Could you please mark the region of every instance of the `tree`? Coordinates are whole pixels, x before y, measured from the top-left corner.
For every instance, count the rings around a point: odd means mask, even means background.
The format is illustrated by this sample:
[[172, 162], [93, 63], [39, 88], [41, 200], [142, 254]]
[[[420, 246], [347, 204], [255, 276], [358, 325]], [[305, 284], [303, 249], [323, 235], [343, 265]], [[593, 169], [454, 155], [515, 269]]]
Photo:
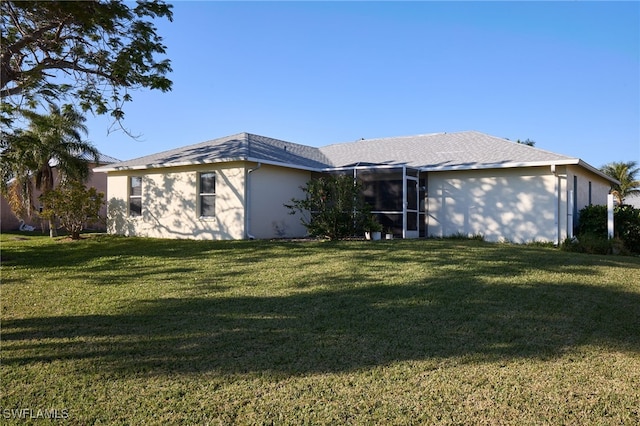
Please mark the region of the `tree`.
[[61, 226], [71, 233], [71, 237], [74, 241], [80, 238], [80, 232], [84, 229], [85, 223], [93, 219], [98, 219], [98, 215], [104, 199], [104, 193], [98, 193], [95, 188], [86, 188], [81, 182], [70, 180], [66, 180], [58, 187], [48, 192], [40, 197], [43, 204], [47, 206], [42, 212], [41, 215], [52, 222], [56, 216], [59, 219]]
[[32, 135], [20, 131], [12, 134], [7, 134], [3, 132], [0, 141], [0, 168], [1, 174], [0, 187], [0, 191], [7, 200], [9, 206], [14, 214], [21, 220], [25, 220], [30, 217], [33, 210], [32, 202], [33, 198], [33, 183], [31, 178], [32, 172], [35, 168], [35, 165], [27, 153], [29, 147], [39, 143]]
[[636, 161], [631, 161], [627, 162], [612, 162], [605, 165], [601, 168], [601, 171], [620, 182], [619, 184], [613, 184], [611, 192], [617, 200], [618, 205], [622, 205], [627, 197], [633, 195], [640, 194], [640, 181], [637, 176], [640, 172], [640, 169]]
[[[21, 198], [30, 204], [33, 197], [30, 183], [33, 178], [34, 187], [45, 194], [54, 188], [54, 167], [62, 179], [68, 179], [84, 182], [89, 174], [88, 162], [82, 158], [83, 154], [91, 156], [98, 163], [98, 152], [92, 145], [82, 139], [82, 135], [87, 133], [87, 128], [83, 123], [86, 119], [68, 104], [63, 110], [50, 103], [49, 114], [41, 114], [31, 111], [23, 111], [23, 115], [30, 121], [28, 129], [4, 136], [0, 158], [3, 170], [3, 187], [7, 188], [7, 179], [14, 179], [13, 185], [20, 184], [25, 192]], [[50, 236], [55, 236], [55, 225], [52, 218], [49, 222]]]
[[529, 146], [534, 147], [536, 142], [527, 138], [526, 140], [522, 141], [518, 139], [516, 142], [516, 143], [525, 145]]
[[171, 6], [160, 0], [138, 0], [134, 7], [119, 0], [57, 1], [4, 1], [0, 2], [1, 31], [0, 48], [0, 74], [3, 121], [10, 121], [19, 105], [25, 106], [23, 100], [33, 107], [42, 98], [50, 102], [70, 97], [78, 102], [83, 111], [92, 111], [99, 114], [109, 113], [119, 122], [124, 116], [123, 103], [132, 100], [130, 90], [140, 88], [158, 89], [164, 92], [171, 89], [172, 83], [165, 75], [171, 71], [169, 59], [157, 59], [157, 55], [165, 55], [166, 48], [150, 19], [162, 17], [172, 20]]
[[348, 175], [329, 175], [310, 180], [306, 185], [301, 188], [305, 194], [305, 199], [292, 199], [290, 204], [285, 206], [290, 210], [290, 214], [301, 213], [301, 222], [307, 229], [310, 235], [324, 237], [334, 240], [352, 236], [362, 231], [364, 225], [370, 221], [370, 207], [364, 202], [361, 192], [361, 184], [354, 181], [353, 177]]

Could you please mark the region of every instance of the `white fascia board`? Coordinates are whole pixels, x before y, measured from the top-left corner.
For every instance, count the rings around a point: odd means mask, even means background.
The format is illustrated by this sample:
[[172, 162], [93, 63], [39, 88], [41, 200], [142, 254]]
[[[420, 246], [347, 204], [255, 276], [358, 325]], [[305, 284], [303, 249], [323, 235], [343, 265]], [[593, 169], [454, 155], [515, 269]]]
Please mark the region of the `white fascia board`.
[[257, 158], [249, 157], [245, 161], [258, 163], [275, 166], [286, 168], [309, 171], [318, 172], [325, 170], [324, 168], [317, 168], [297, 165], [289, 163], [285, 163], [274, 161], [261, 159]]
[[226, 162], [245, 161], [245, 158], [226, 158], [224, 159], [219, 159], [215, 161], [189, 161], [165, 163], [152, 163], [127, 166], [117, 166], [117, 164], [112, 166], [104, 166], [94, 169], [94, 171], [101, 172], [128, 171], [126, 170], [141, 170], [165, 168], [171, 168], [176, 167], [197, 165], [212, 164]]
[[490, 163], [470, 164], [457, 165], [449, 166], [421, 167], [420, 171], [430, 172], [431, 171], [449, 171], [472, 170], [486, 169], [507, 168], [537, 167], [541, 166], [562, 165], [572, 165], [579, 164], [580, 159], [567, 159], [569, 160], [549, 161], [523, 162]]
[[209, 164], [216, 164], [230, 162], [241, 162], [243, 161], [259, 163], [287, 168], [311, 171], [322, 171], [323, 169], [319, 168], [315, 168], [280, 162], [273, 161], [250, 157], [246, 158], [239, 157], [235, 158], [229, 158], [217, 159], [213, 161], [190, 161], [166, 163], [154, 163], [120, 167], [116, 166], [104, 166], [94, 169], [94, 171], [101, 172], [108, 172], [132, 170], [142, 170], [163, 168], [200, 165]]
[[620, 184], [619, 182], [592, 166], [578, 158], [570, 158], [572, 159], [549, 161], [525, 162], [515, 163], [517, 162], [505, 163], [479, 164], [475, 165], [461, 165], [432, 167], [423, 167], [418, 170], [425, 172], [450, 171], [473, 170], [489, 169], [512, 168], [534, 167], [558, 165], [578, 165], [603, 178], [611, 182]]
[[351, 166], [329, 167], [321, 169], [321, 171], [326, 172], [352, 170], [383, 169], [404, 168], [418, 170], [423, 170], [418, 167], [407, 166], [406, 163], [400, 163], [396, 164], [376, 164], [356, 166]]
[[596, 174], [613, 183], [619, 185], [620, 183], [619, 181], [606, 174], [600, 170], [581, 160], [579, 160], [579, 165], [590, 171], [595, 174]]

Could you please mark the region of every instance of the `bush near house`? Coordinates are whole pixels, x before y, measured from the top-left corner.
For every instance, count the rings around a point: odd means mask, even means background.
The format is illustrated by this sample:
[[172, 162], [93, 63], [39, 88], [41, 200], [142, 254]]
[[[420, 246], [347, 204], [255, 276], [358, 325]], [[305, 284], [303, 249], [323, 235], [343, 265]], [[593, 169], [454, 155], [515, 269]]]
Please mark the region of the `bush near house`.
[[563, 248], [573, 251], [577, 251], [589, 253], [605, 254], [619, 252], [623, 253], [628, 252], [640, 254], [640, 210], [628, 205], [621, 205], [614, 208], [614, 230], [615, 238], [609, 241], [607, 237], [607, 207], [603, 205], [591, 205], [580, 210], [579, 221], [576, 232], [578, 242], [565, 242]]
[[285, 204], [292, 214], [300, 213], [301, 222], [311, 236], [320, 237], [336, 240], [362, 234], [367, 226], [371, 226], [370, 206], [364, 200], [362, 196], [362, 186], [349, 175], [330, 175], [311, 180], [301, 188], [305, 195], [305, 199], [291, 199], [291, 204]]

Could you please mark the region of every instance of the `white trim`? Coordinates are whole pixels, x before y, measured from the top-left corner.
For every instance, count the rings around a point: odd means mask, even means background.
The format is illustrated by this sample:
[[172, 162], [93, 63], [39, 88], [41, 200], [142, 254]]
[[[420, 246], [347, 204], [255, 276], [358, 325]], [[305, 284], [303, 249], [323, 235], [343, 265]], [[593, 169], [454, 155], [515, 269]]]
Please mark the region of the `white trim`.
[[417, 168], [421, 171], [429, 172], [448, 171], [474, 170], [487, 169], [519, 168], [547, 166], [574, 165], [578, 165], [607, 180], [613, 183], [619, 183], [619, 182], [589, 164], [578, 158], [571, 158], [573, 159], [546, 161], [522, 162], [488, 163], [466, 165], [438, 166]]
[[252, 157], [232, 157], [228, 158], [224, 158], [207, 161], [191, 161], [164, 163], [151, 163], [143, 165], [127, 166], [118, 166], [114, 167], [110, 166], [102, 166], [93, 170], [97, 172], [104, 172], [106, 173], [116, 171], [141, 170], [167, 168], [201, 165], [216, 164], [231, 162], [252, 162], [300, 170], [321, 172], [331, 170], [326, 168], [319, 168], [309, 167], [274, 161], [260, 159]]

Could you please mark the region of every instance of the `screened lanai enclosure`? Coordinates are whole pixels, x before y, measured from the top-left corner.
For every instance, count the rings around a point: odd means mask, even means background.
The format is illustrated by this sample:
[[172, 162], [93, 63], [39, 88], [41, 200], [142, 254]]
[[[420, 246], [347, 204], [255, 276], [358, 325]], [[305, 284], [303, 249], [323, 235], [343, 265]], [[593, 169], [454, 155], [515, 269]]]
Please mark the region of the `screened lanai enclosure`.
[[364, 199], [371, 207], [372, 213], [383, 227], [385, 233], [392, 233], [395, 237], [408, 238], [426, 237], [426, 191], [427, 185], [425, 172], [421, 174], [419, 170], [402, 166], [366, 165], [358, 165], [332, 170], [330, 174], [350, 174], [361, 183]]

